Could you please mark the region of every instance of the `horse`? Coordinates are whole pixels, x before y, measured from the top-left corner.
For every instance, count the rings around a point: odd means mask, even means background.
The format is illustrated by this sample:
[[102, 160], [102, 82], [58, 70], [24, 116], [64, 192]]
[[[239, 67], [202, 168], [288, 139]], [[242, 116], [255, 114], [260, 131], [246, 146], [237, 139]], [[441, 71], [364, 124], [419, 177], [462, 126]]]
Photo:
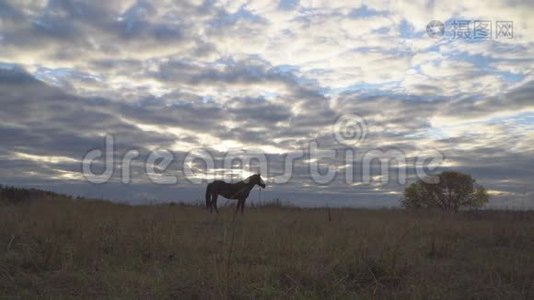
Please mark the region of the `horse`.
[[214, 208], [218, 214], [217, 201], [218, 194], [230, 200], [238, 200], [236, 208], [236, 214], [241, 208], [241, 214], [243, 214], [246, 199], [255, 185], [265, 188], [266, 185], [262, 179], [260, 174], [255, 174], [242, 181], [235, 183], [229, 183], [219, 180], [213, 181], [207, 185], [205, 196], [206, 198], [206, 206], [212, 214]]

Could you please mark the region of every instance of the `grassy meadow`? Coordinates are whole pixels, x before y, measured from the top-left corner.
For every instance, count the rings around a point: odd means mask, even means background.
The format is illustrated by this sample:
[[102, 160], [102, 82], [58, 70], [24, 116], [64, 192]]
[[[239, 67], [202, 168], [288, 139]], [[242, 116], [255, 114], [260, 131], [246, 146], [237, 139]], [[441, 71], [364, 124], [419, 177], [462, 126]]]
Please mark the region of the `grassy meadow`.
[[157, 299], [180, 298], [275, 298], [320, 299], [327, 298], [494, 299], [533, 299], [534, 292], [534, 213], [483, 211], [446, 215], [435, 212], [386, 210], [331, 209], [303, 209], [272, 206], [246, 208], [244, 216], [234, 216], [231, 207], [223, 208], [220, 215], [210, 214], [202, 207], [179, 205], [130, 206], [94, 201], [55, 198], [36, 200], [24, 204], [0, 206], [0, 296], [7, 299], [50, 298], [126, 298]]

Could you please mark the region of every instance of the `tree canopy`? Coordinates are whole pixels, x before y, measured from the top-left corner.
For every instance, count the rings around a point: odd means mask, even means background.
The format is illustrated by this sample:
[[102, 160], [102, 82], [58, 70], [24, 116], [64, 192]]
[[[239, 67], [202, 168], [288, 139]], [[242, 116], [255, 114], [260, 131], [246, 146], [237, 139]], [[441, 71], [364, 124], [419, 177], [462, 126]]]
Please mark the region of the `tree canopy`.
[[402, 206], [409, 209], [422, 208], [438, 208], [446, 211], [455, 212], [464, 207], [480, 207], [489, 201], [489, 195], [484, 187], [476, 183], [476, 180], [467, 174], [452, 171], [448, 171], [437, 175], [423, 179], [420, 179], [406, 188], [401, 202]]

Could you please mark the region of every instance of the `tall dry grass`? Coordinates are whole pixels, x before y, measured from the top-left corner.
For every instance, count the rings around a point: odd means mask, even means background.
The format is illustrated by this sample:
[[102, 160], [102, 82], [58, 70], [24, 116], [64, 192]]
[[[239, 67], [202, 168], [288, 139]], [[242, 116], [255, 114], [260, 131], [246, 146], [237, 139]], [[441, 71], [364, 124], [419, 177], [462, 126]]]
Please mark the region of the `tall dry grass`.
[[35, 201], [26, 205], [5, 205], [0, 207], [0, 294], [5, 298], [91, 298], [95, 297], [152, 298], [387, 298], [393, 297], [417, 299], [440, 298], [495, 298], [532, 299], [534, 294], [534, 214], [530, 212], [482, 212], [451, 215], [423, 212], [410, 213], [398, 210], [361, 210], [331, 209], [329, 218], [327, 209], [282, 208], [277, 206], [250, 208], [233, 220], [233, 209], [225, 208], [220, 215], [211, 214], [199, 207], [178, 205], [146, 206], [127, 206], [101, 202], [50, 199]]

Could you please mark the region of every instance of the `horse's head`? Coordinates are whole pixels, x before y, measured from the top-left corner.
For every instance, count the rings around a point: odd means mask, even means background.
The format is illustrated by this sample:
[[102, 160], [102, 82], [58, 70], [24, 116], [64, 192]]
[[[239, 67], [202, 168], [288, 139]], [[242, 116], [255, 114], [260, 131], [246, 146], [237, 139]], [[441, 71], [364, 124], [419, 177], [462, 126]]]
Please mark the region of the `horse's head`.
[[267, 187], [266, 186], [266, 185], [262, 178], [261, 179], [261, 174], [255, 174], [251, 176], [248, 179], [249, 182], [256, 185], [256, 184], [263, 188]]

